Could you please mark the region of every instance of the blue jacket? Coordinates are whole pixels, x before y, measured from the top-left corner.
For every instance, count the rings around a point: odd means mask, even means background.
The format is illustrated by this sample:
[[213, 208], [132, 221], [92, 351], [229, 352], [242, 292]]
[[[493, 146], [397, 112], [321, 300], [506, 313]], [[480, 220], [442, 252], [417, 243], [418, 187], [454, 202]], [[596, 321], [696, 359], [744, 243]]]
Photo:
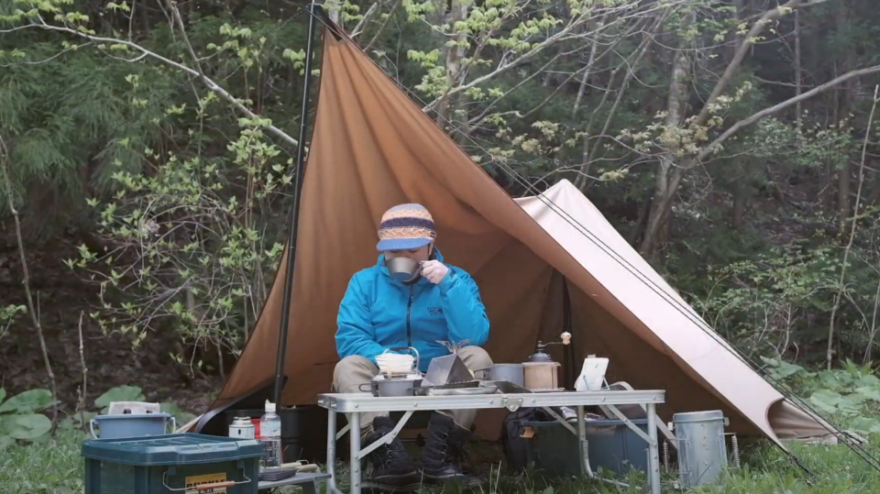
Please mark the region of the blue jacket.
[[[366, 357], [375, 363], [375, 357], [390, 348], [412, 346], [418, 351], [421, 359], [420, 370], [425, 372], [432, 358], [450, 354], [446, 346], [436, 341], [460, 342], [468, 339], [467, 345], [483, 345], [489, 337], [489, 321], [476, 284], [467, 272], [447, 264], [449, 272], [437, 286], [424, 278], [409, 286], [392, 278], [384, 264], [384, 255], [380, 255], [376, 265], [356, 273], [350, 281], [338, 312], [336, 341], [339, 358], [355, 355]], [[441, 253], [435, 248], [436, 260], [443, 262]]]

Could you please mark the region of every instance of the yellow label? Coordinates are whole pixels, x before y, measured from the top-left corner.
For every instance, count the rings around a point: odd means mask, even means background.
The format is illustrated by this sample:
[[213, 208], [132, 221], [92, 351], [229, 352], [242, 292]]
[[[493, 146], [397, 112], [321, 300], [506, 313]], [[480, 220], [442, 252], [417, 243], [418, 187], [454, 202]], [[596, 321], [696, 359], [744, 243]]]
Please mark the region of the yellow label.
[[194, 476], [189, 476], [185, 478], [185, 485], [186, 489], [185, 494], [219, 494], [226, 493], [227, 491], [226, 487], [222, 487], [200, 490], [199, 491], [198, 486], [207, 484], [211, 484], [221, 482], [225, 482], [227, 479], [226, 473], [217, 473]]

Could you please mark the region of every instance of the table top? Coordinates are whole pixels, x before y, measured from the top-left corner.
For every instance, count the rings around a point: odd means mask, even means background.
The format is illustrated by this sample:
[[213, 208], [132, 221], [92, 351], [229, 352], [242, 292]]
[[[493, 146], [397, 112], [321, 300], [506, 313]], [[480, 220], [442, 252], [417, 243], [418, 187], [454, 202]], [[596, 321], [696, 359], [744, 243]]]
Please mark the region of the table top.
[[318, 405], [324, 408], [335, 410], [340, 413], [369, 412], [381, 411], [385, 412], [402, 411], [506, 408], [514, 410], [520, 407], [547, 407], [645, 404], [665, 404], [665, 390], [626, 390], [616, 391], [604, 390], [579, 392], [575, 391], [523, 393], [438, 396], [375, 397], [370, 393], [327, 393], [318, 395]]

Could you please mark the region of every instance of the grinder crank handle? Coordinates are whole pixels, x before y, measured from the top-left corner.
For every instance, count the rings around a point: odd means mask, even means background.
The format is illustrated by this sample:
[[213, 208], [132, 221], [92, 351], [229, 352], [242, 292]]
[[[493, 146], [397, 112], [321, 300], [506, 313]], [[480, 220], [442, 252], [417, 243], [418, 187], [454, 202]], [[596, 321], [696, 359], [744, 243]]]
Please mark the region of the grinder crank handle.
[[554, 345], [569, 345], [571, 341], [571, 333], [566, 331], [561, 334], [561, 341], [554, 341], [550, 342], [542, 343], [543, 346]]

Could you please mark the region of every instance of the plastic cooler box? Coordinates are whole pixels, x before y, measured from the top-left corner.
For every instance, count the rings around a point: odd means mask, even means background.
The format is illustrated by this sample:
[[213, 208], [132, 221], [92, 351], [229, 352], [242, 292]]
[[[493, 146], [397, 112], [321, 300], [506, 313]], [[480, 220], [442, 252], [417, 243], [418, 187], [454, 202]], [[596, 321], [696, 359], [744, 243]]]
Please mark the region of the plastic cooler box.
[[258, 493], [259, 461], [264, 448], [259, 440], [185, 433], [148, 437], [88, 440], [83, 444], [81, 455], [85, 458], [85, 494], [201, 494], [214, 493], [237, 494], [254, 494]]
[[[601, 467], [622, 476], [627, 474], [632, 467], [643, 472], [648, 470], [647, 443], [620, 420], [588, 420], [585, 429], [591, 469], [595, 472]], [[549, 473], [560, 476], [581, 475], [578, 438], [562, 425], [555, 421], [527, 421], [522, 424], [531, 427], [535, 433], [533, 458], [537, 467]], [[647, 419], [630, 419], [635, 424], [647, 434]], [[572, 426], [577, 427], [576, 422], [569, 422]]]

